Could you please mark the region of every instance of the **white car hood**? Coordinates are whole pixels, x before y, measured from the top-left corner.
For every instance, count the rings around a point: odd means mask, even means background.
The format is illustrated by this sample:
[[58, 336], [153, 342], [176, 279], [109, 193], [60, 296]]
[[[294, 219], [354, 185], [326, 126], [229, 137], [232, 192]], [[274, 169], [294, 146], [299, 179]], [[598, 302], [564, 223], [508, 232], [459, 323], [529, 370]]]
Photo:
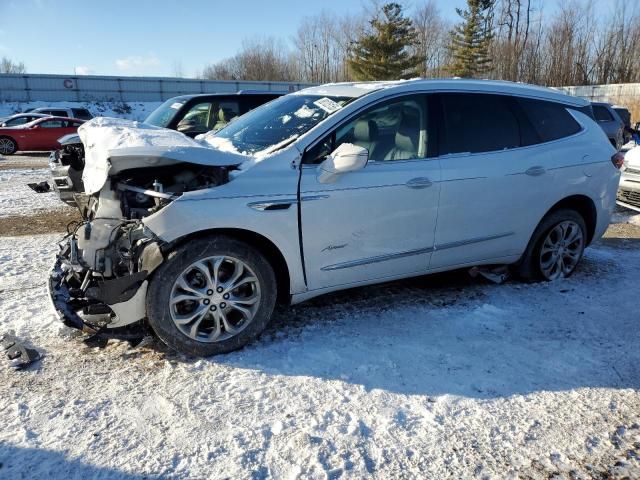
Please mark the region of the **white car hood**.
[[626, 167], [632, 167], [636, 169], [640, 169], [640, 146], [637, 146], [626, 152], [625, 157], [624, 163]]
[[127, 169], [160, 166], [184, 162], [203, 165], [222, 166], [238, 165], [251, 158], [244, 155], [214, 148], [208, 143], [194, 140], [176, 131], [127, 120], [100, 117], [85, 123], [77, 130], [85, 149], [85, 165], [83, 173], [83, 181], [86, 193], [91, 194], [99, 191], [104, 185], [110, 175]]

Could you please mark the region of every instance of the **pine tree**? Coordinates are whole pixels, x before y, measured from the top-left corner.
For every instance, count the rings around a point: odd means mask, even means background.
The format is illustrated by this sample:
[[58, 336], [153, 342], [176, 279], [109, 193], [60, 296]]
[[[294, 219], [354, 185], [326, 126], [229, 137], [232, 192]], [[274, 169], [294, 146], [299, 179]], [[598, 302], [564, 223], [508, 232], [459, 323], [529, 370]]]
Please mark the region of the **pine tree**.
[[409, 53], [409, 47], [415, 44], [418, 37], [410, 19], [404, 17], [401, 6], [396, 3], [387, 3], [382, 8], [382, 15], [369, 21], [371, 28], [370, 32], [363, 35], [355, 44], [348, 63], [355, 79], [360, 80], [393, 80], [418, 76], [417, 67], [421, 59]]
[[458, 15], [462, 18], [462, 22], [455, 27], [451, 34], [452, 38], [451, 48], [453, 61], [449, 68], [451, 75], [461, 77], [474, 77], [488, 72], [491, 68], [491, 59], [489, 55], [489, 48], [493, 35], [487, 17], [487, 10], [492, 7], [494, 0], [467, 0], [468, 10], [456, 9]]

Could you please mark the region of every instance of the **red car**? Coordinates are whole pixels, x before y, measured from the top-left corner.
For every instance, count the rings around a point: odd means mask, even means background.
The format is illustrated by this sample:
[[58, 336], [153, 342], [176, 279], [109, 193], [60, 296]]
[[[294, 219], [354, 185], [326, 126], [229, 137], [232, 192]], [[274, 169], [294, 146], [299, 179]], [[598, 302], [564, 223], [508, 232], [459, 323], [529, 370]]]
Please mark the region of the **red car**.
[[74, 118], [60, 117], [45, 117], [17, 127], [10, 127], [0, 128], [0, 154], [5, 155], [9, 155], [19, 151], [46, 151], [56, 149], [60, 147], [57, 140], [66, 134], [76, 133], [78, 127], [84, 123], [84, 120]]

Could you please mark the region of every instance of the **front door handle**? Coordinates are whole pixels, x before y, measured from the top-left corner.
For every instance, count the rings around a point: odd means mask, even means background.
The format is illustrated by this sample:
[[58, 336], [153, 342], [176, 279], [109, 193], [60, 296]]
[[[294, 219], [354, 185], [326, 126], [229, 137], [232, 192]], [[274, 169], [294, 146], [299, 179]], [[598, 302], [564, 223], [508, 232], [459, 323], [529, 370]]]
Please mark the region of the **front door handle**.
[[544, 167], [540, 166], [534, 166], [525, 171], [525, 174], [531, 176], [540, 176], [546, 173], [546, 169]]
[[429, 178], [423, 177], [416, 177], [406, 182], [406, 186], [413, 189], [421, 189], [429, 187], [433, 184]]

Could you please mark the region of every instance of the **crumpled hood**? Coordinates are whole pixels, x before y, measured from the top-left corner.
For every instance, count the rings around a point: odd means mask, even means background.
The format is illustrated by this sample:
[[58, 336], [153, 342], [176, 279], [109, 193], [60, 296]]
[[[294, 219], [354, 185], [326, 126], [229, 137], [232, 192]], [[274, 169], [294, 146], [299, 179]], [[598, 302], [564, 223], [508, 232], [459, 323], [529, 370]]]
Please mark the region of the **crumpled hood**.
[[82, 177], [86, 193], [91, 194], [100, 190], [110, 175], [127, 169], [161, 166], [184, 162], [196, 164], [218, 166], [229, 166], [238, 165], [250, 158], [243, 155], [213, 148], [209, 143], [196, 141], [176, 131], [127, 120], [99, 117], [85, 123], [77, 130], [85, 150], [85, 165]]

